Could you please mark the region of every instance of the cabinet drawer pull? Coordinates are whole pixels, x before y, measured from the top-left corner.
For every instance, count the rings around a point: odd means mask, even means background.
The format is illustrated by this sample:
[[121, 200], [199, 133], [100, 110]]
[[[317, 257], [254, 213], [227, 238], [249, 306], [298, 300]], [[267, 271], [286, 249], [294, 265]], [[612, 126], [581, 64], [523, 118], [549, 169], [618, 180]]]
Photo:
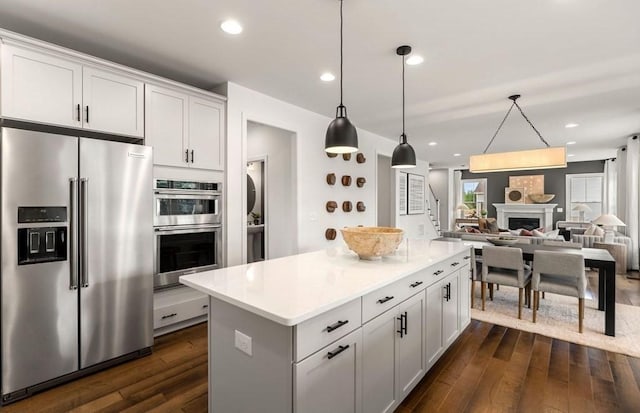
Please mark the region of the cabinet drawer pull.
[[349, 322], [348, 320], [344, 320], [344, 321], [339, 320], [334, 324], [326, 327], [327, 332], [331, 332], [345, 325]]
[[469, 260], [471, 257], [468, 255], [463, 257], [465, 260]]
[[382, 304], [383, 304], [393, 299], [395, 297], [393, 296], [385, 296], [387, 297], [377, 300], [377, 303]]
[[350, 347], [349, 345], [344, 345], [346, 346], [339, 345], [337, 350], [331, 351], [327, 353], [328, 359], [331, 359], [344, 351]]
[[206, 304], [201, 307], [204, 309], [205, 309], [209, 307], [209, 306], [210, 305]]
[[414, 288], [424, 283], [421, 281], [417, 281], [411, 284], [410, 285], [411, 288]]
[[172, 317], [177, 316], [177, 313], [170, 313], [172, 314], [165, 315], [160, 318], [162, 319], [167, 319]]
[[443, 270], [438, 270], [436, 271], [432, 274], [436, 276], [441, 274], [442, 272], [443, 274]]
[[460, 264], [458, 263], [460, 262], [454, 262], [450, 264], [452, 265], [450, 266], [454, 267]]

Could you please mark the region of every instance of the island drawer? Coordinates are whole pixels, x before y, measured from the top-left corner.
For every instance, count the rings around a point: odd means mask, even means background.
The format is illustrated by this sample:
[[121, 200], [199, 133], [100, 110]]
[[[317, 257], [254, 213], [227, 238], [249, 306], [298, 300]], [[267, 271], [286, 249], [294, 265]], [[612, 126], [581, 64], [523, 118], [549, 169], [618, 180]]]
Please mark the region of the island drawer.
[[154, 329], [180, 322], [207, 314], [208, 310], [208, 296], [202, 296], [162, 307], [154, 309]]
[[413, 294], [407, 286], [407, 277], [400, 280], [367, 294], [362, 297], [362, 315], [363, 323], [365, 323], [397, 305]]
[[362, 322], [361, 305], [361, 299], [357, 298], [341, 306], [303, 322], [294, 327], [294, 357], [295, 361], [299, 361], [312, 354], [316, 351], [337, 340], [360, 327]]
[[438, 280], [443, 278], [449, 274], [461, 268], [465, 265], [469, 263], [470, 258], [464, 258], [466, 257], [470, 257], [470, 251], [462, 253], [431, 266], [427, 268], [428, 276], [429, 277], [428, 282], [430, 284]]

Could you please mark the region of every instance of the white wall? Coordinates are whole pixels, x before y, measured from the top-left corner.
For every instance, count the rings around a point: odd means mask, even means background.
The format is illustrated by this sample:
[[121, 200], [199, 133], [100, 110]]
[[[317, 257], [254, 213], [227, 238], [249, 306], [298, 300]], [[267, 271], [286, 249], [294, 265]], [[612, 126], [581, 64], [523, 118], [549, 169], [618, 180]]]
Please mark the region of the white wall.
[[[363, 225], [368, 226], [376, 225], [376, 176], [375, 165], [378, 152], [390, 157], [396, 142], [358, 128], [360, 150], [368, 160], [362, 164], [356, 164], [354, 155], [348, 163], [340, 157], [330, 158], [324, 153], [324, 141], [327, 126], [332, 119], [229, 82], [216, 90], [228, 97], [227, 108], [227, 157], [226, 172], [227, 194], [226, 202], [227, 266], [240, 264], [246, 261], [246, 244], [244, 236], [246, 227], [246, 178], [247, 146], [247, 122], [252, 121], [272, 126], [295, 133], [296, 174], [297, 180], [295, 187], [297, 216], [291, 218], [288, 224], [295, 228], [297, 252], [307, 252], [342, 243], [340, 235], [333, 241], [327, 241], [324, 237], [325, 230], [330, 227], [338, 229], [345, 226]], [[427, 214], [410, 216], [395, 223], [406, 230], [408, 235], [414, 234], [419, 221], [426, 222]], [[355, 210], [348, 214], [340, 211], [330, 214], [325, 211], [325, 203], [330, 200], [335, 200], [341, 205], [344, 200], [351, 200]], [[345, 188], [338, 182], [333, 187], [326, 184], [326, 173], [334, 172], [338, 178], [345, 174], [351, 175], [354, 182], [351, 187]], [[419, 166], [410, 172], [428, 176], [428, 163], [419, 161]], [[365, 177], [367, 182], [364, 188], [355, 188], [355, 178], [359, 176]], [[368, 209], [362, 213], [355, 212], [356, 201], [363, 201]], [[351, 119], [356, 125], [358, 119]]]
[[378, 163], [377, 180], [376, 187], [378, 191], [377, 196], [377, 226], [392, 226], [395, 220], [392, 216], [393, 203], [392, 201], [391, 194], [394, 187], [392, 178], [395, 174], [391, 167], [391, 158], [383, 155], [379, 154], [377, 158]]
[[249, 159], [261, 157], [266, 157], [266, 192], [265, 197], [266, 211], [264, 217], [267, 239], [265, 250], [267, 259], [271, 259], [291, 255], [297, 252], [295, 226], [289, 225], [291, 218], [297, 215], [295, 208], [296, 204], [295, 189], [296, 176], [295, 171], [295, 134], [285, 130], [248, 121], [247, 130], [247, 155]]

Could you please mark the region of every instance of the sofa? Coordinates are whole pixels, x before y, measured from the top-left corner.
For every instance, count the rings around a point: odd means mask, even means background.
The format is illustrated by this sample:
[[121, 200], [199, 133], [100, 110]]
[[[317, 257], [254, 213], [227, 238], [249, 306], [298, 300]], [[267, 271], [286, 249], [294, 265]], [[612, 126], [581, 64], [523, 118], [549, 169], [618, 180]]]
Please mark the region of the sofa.
[[[583, 247], [588, 248], [593, 248], [596, 242], [604, 243], [604, 235], [587, 235], [583, 234], [594, 224], [587, 222], [557, 221], [556, 228], [561, 229], [566, 229], [570, 231], [571, 241], [582, 244]], [[626, 245], [627, 249], [627, 268], [631, 269], [632, 261], [632, 251], [633, 247], [631, 238], [618, 232], [614, 232], [613, 243], [618, 243]]]
[[451, 238], [463, 238], [463, 236], [467, 237], [470, 239], [486, 240], [489, 237], [496, 237], [500, 235], [507, 236], [511, 238], [515, 238], [525, 243], [538, 244], [542, 245], [545, 240], [562, 240], [562, 237], [554, 235], [546, 237], [524, 236], [516, 236], [509, 234], [501, 234], [479, 233], [469, 233], [462, 231], [442, 231], [442, 237]]

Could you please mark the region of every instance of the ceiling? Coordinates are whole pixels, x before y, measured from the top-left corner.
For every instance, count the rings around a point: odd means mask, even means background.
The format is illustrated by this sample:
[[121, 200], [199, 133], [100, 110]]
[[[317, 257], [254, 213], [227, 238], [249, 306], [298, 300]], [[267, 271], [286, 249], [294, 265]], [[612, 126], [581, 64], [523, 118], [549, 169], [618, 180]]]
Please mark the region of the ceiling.
[[[401, 132], [401, 61], [394, 48], [406, 43], [426, 59], [422, 65], [406, 67], [406, 132], [419, 157], [437, 166], [459, 166], [467, 163], [468, 155], [482, 152], [511, 103], [505, 98], [514, 93], [521, 93], [520, 105], [552, 147], [574, 141], [578, 142], [569, 147], [570, 161], [600, 159], [615, 156], [615, 148], [624, 144], [626, 137], [640, 130], [640, 0], [548, 0], [526, 1], [502, 0], [454, 0], [440, 1], [410, 0], [344, 0], [344, 52], [344, 102], [355, 125], [394, 140]], [[318, 78], [323, 71], [339, 72], [339, 2], [335, 0], [183, 0], [179, 1], [131, 0], [78, 1], [74, 0], [0, 0], [0, 27], [208, 89], [228, 80], [333, 118], [339, 99], [339, 82], [325, 83]], [[518, 113], [514, 112], [488, 152], [542, 147], [542, 143]], [[218, 26], [226, 18], [235, 18], [243, 24], [244, 32], [236, 37], [223, 33]], [[565, 123], [575, 122], [581, 126], [566, 130]]]

